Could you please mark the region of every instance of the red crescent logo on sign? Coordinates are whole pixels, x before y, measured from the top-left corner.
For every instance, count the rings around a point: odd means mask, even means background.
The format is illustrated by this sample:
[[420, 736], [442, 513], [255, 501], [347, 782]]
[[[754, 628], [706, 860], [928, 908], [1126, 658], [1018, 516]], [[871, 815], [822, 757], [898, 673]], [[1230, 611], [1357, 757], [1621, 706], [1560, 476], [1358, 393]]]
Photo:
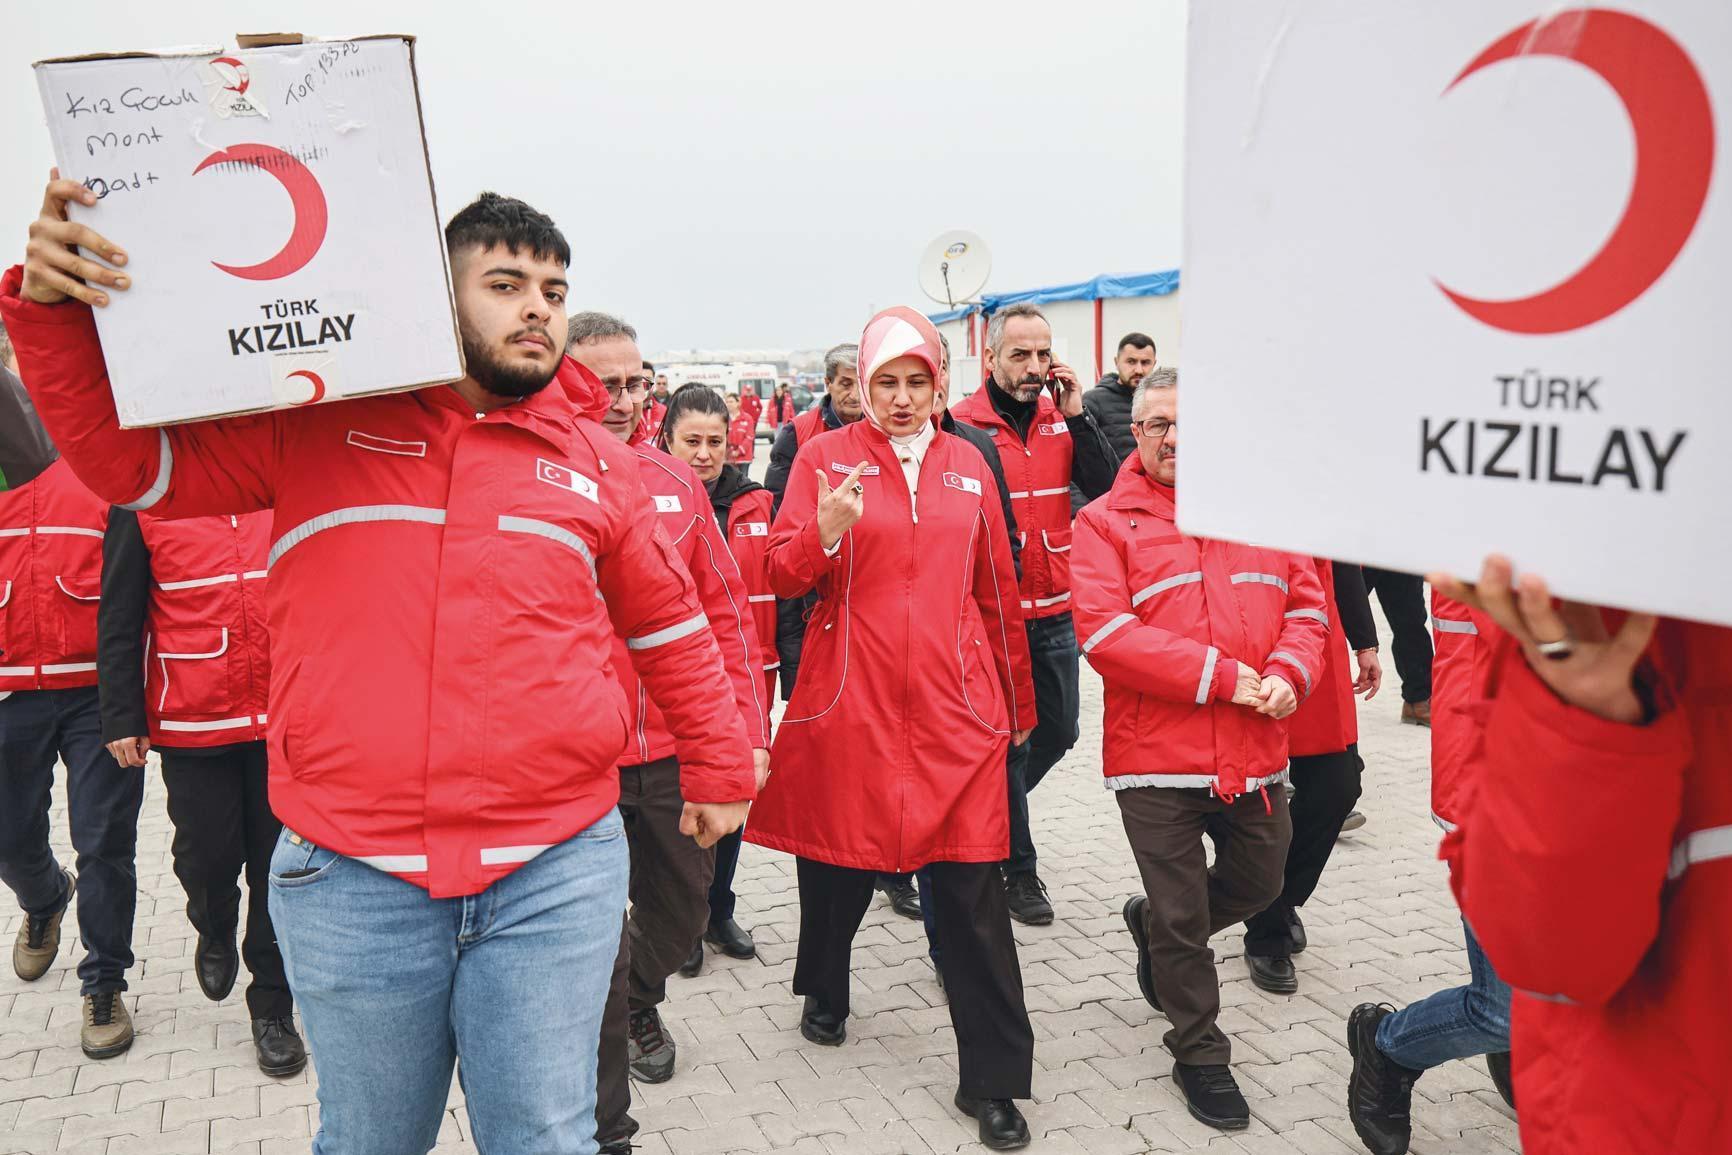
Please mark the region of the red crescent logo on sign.
[[313, 388], [312, 396], [295, 404], [308, 405], [316, 403], [324, 398], [326, 391], [326, 386], [320, 375], [310, 370], [300, 369], [287, 373], [287, 377], [301, 377], [310, 382]]
[[225, 89], [232, 91], [240, 95], [245, 95], [250, 85], [250, 77], [245, 65], [240, 61], [234, 58], [225, 56], [212, 59], [212, 65], [225, 65], [234, 73], [235, 82], [225, 85]]
[[207, 156], [194, 170], [195, 175], [213, 165], [227, 163], [252, 165], [274, 176], [289, 195], [294, 211], [295, 224], [289, 238], [280, 251], [271, 258], [252, 266], [232, 266], [212, 261], [215, 267], [234, 276], [250, 280], [270, 280], [287, 276], [299, 270], [313, 259], [325, 238], [328, 221], [328, 210], [325, 197], [315, 176], [301, 161], [288, 153], [268, 145], [252, 143], [234, 145]]
[[1601, 250], [1563, 283], [1526, 298], [1492, 301], [1471, 298], [1438, 283], [1438, 287], [1464, 312], [1495, 328], [1521, 334], [1555, 334], [1582, 328], [1607, 318], [1639, 298], [1665, 273], [1687, 242], [1704, 207], [1713, 168], [1715, 145], [1713, 114], [1706, 87], [1691, 58], [1672, 37], [1645, 19], [1619, 11], [1577, 8], [1521, 26], [1488, 47], [1452, 81], [1446, 93], [1484, 67], [1533, 55], [1567, 58], [1592, 70], [1616, 91], [1630, 119], [1635, 137], [1635, 175], [1623, 216]]

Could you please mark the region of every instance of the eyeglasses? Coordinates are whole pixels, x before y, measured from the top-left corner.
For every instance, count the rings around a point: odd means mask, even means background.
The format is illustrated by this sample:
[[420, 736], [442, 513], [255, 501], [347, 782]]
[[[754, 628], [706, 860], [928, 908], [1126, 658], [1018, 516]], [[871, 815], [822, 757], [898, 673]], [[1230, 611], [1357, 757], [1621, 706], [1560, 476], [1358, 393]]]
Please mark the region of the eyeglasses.
[[651, 382], [646, 378], [638, 377], [629, 379], [622, 383], [604, 382], [610, 401], [618, 401], [622, 392], [626, 394], [633, 400], [638, 400], [645, 396], [649, 389]]
[[1164, 439], [1167, 433], [1176, 426], [1176, 420], [1168, 420], [1160, 418], [1151, 418], [1140, 421], [1131, 422], [1133, 428], [1140, 429], [1144, 436], [1158, 441]]

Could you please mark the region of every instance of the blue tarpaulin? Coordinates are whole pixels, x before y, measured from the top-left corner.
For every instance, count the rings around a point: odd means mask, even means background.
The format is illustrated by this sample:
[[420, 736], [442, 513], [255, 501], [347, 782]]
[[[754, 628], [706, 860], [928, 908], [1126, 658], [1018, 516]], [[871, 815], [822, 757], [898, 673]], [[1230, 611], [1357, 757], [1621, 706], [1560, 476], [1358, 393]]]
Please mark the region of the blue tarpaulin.
[[1014, 303], [1036, 303], [1159, 296], [1171, 294], [1179, 288], [1179, 269], [1139, 274], [1102, 275], [1083, 282], [1001, 294], [988, 293], [978, 302], [953, 310], [929, 314], [929, 319], [935, 324], [943, 324], [978, 312], [989, 316], [1000, 308]]

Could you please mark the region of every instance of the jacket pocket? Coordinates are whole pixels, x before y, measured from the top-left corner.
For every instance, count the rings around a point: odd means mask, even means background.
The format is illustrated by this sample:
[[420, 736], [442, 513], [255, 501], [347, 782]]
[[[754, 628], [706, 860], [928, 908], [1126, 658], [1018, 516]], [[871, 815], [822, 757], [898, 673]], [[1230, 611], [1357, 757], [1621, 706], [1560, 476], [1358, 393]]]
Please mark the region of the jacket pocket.
[[806, 624], [800, 649], [795, 688], [784, 713], [783, 724], [812, 721], [827, 714], [840, 699], [848, 672], [851, 613], [846, 602], [826, 598], [817, 602], [811, 617]]
[[993, 654], [978, 635], [961, 641], [962, 657], [963, 696], [970, 712], [989, 732], [1002, 733], [1009, 729], [1007, 704], [1009, 689], [1002, 686]]
[[195, 627], [161, 631], [153, 640], [156, 682], [153, 705], [159, 714], [166, 716], [203, 715], [223, 715], [234, 708], [234, 696], [230, 670], [231, 636], [228, 629]]
[[0, 579], [0, 666], [18, 664], [8, 658], [9, 652], [12, 648], [12, 636], [11, 619], [14, 590], [14, 581], [9, 579]]
[[1072, 544], [1072, 529], [1068, 526], [1061, 529], [1043, 529], [1040, 534], [1050, 569], [1051, 588], [1054, 594], [1070, 590], [1071, 582], [1071, 569], [1070, 552]]
[[65, 663], [94, 662], [97, 646], [97, 604], [100, 599], [100, 577], [99, 573], [90, 575], [64, 574], [55, 576], [56, 604], [60, 620], [60, 655], [43, 655], [47, 658], [58, 656]]

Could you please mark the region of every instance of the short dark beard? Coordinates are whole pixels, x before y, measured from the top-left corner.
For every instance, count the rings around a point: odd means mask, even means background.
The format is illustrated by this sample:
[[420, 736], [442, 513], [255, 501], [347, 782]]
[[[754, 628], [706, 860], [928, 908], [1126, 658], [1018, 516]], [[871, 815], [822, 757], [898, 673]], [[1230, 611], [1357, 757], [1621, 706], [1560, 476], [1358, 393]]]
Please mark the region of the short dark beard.
[[[1039, 401], [1040, 391], [1045, 384], [1037, 379], [1032, 381], [1028, 380], [1031, 374], [1025, 374], [1022, 383], [1016, 384], [1008, 384], [1000, 380], [996, 371], [993, 378], [1000, 390], [1012, 399], [1021, 404], [1033, 404]], [[1033, 397], [1025, 399], [1019, 395], [1019, 391], [1025, 388], [1033, 388], [1035, 392]]]
[[[534, 366], [522, 368], [504, 365], [467, 333], [462, 333], [462, 344], [468, 376], [489, 393], [499, 396], [521, 399], [534, 395], [551, 383], [558, 371], [557, 359], [552, 369], [544, 370]], [[513, 334], [512, 340], [523, 334]]]

